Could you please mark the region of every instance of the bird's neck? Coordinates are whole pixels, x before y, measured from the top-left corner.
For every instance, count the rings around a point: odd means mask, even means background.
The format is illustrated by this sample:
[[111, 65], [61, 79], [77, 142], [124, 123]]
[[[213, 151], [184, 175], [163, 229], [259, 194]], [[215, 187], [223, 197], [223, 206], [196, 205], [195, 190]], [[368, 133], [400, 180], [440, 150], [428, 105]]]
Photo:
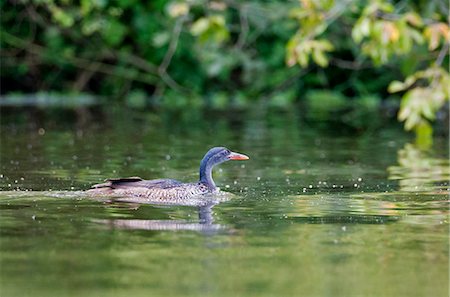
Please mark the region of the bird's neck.
[[216, 186], [213, 180], [212, 175], [212, 169], [214, 165], [215, 164], [210, 164], [207, 162], [202, 162], [201, 166], [200, 167], [200, 182], [204, 184], [212, 191], [216, 189]]

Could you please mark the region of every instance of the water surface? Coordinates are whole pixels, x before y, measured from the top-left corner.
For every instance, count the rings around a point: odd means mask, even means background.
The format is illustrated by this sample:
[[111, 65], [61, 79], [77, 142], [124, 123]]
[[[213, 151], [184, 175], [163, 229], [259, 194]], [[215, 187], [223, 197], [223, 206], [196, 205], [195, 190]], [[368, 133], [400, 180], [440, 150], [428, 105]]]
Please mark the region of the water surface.
[[[418, 149], [399, 126], [358, 133], [306, 123], [291, 113], [257, 116], [215, 117], [211, 119], [170, 116], [160, 117], [147, 113], [127, 112], [108, 115], [100, 121], [84, 123], [56, 120], [26, 120], [20, 125], [4, 119], [1, 132], [0, 226], [1, 296], [448, 296], [449, 230], [449, 186], [448, 137], [437, 137], [432, 148], [426, 151]], [[189, 181], [197, 180], [199, 160], [209, 148], [220, 144], [252, 157], [248, 162], [227, 162], [214, 171], [215, 182], [223, 189], [237, 195], [232, 199], [209, 208], [182, 206], [143, 205], [87, 198], [81, 191], [109, 177], [141, 176], [148, 179], [166, 177]]]

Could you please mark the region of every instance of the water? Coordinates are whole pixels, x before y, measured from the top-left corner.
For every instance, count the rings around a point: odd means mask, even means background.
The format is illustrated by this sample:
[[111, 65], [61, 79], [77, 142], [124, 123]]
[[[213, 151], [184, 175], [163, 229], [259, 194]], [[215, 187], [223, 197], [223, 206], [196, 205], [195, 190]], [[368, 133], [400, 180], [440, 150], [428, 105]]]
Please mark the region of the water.
[[[166, 114], [162, 119], [152, 114], [128, 112], [107, 114], [99, 121], [76, 122], [58, 115], [47, 118], [17, 120], [3, 119], [1, 139], [0, 206], [1, 296], [448, 296], [449, 267], [449, 185], [448, 138], [439, 136], [429, 151], [419, 150], [399, 127], [386, 127], [377, 131], [353, 133], [302, 121], [293, 113], [260, 116], [236, 115], [230, 118], [216, 114], [209, 119]], [[223, 145], [250, 156], [250, 161], [222, 163], [214, 172], [215, 181], [222, 189], [237, 194], [232, 199], [211, 207], [144, 205], [87, 198], [82, 191], [108, 177], [140, 176], [148, 179], [165, 177], [188, 181], [196, 181], [199, 161], [209, 147]]]

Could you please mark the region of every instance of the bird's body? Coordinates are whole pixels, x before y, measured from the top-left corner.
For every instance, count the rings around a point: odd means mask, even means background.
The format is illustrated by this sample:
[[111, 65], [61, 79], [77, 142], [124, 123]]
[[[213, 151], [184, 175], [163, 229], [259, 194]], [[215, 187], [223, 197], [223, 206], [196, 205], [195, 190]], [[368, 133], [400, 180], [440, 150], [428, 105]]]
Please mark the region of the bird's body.
[[169, 200], [173, 201], [191, 198], [200, 195], [211, 193], [206, 186], [199, 182], [195, 183], [184, 183], [171, 179], [166, 179], [144, 180], [138, 177], [133, 177], [131, 178], [127, 178], [109, 179], [104, 183], [93, 186], [89, 191], [90, 194], [93, 194], [123, 197], [134, 197], [142, 199], [147, 199], [153, 201], [165, 201]]
[[133, 201], [137, 200], [159, 202], [177, 202], [209, 194], [213, 194], [219, 191], [212, 178], [212, 168], [216, 165], [229, 160], [245, 160], [249, 158], [244, 155], [232, 152], [225, 148], [220, 147], [209, 150], [202, 160], [200, 167], [200, 178], [198, 182], [186, 183], [171, 179], [166, 179], [144, 180], [138, 177], [121, 178], [113, 179], [109, 179], [104, 183], [95, 185], [87, 191], [89, 195], [98, 196], [112, 196], [125, 198], [129, 198]]

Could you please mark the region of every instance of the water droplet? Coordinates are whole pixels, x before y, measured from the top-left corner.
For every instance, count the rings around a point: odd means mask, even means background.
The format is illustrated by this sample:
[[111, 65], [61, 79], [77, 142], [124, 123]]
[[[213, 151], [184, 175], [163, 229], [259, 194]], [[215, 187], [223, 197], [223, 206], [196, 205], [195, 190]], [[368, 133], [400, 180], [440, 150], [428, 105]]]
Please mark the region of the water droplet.
[[43, 136], [45, 133], [46, 132], [44, 128], [39, 128], [38, 130], [38, 134], [41, 136]]
[[360, 183], [362, 180], [362, 178], [360, 177], [357, 179]]
[[311, 185], [309, 185], [309, 188], [313, 188], [313, 186]]
[[32, 220], [35, 220], [36, 218], [36, 216], [34, 214], [32, 217]]
[[260, 181], [261, 179], [262, 178], [258, 176], [256, 179], [258, 180], [256, 181]]
[[346, 229], [346, 226], [342, 226], [341, 230], [342, 228], [342, 232], [343, 230], [345, 233]]
[[166, 160], [170, 160], [171, 158], [171, 156], [170, 155], [166, 155], [165, 158]]

